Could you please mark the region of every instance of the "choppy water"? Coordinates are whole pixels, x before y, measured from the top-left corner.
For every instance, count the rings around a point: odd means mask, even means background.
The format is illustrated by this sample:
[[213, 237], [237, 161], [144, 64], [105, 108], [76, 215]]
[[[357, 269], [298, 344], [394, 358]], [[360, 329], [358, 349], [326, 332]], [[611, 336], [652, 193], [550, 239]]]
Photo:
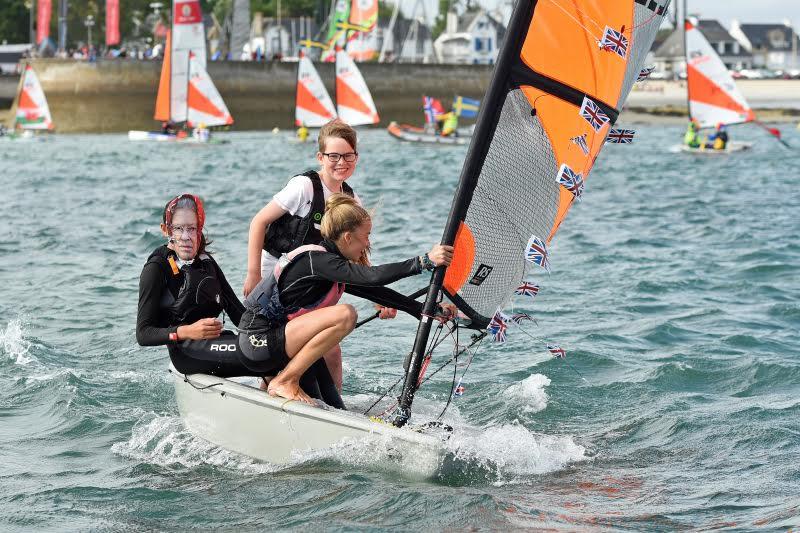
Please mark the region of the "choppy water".
[[[231, 145], [202, 147], [131, 144], [123, 136], [59, 136], [46, 143], [0, 143], [0, 280], [1, 529], [183, 529], [188, 527], [370, 529], [504, 529], [529, 527], [659, 529], [705, 528], [786, 529], [800, 524], [800, 244], [798, 157], [749, 126], [733, 131], [740, 140], [758, 140], [753, 152], [732, 157], [697, 159], [667, 150], [683, 132], [672, 127], [640, 127], [634, 146], [606, 148], [588, 183], [584, 201], [573, 209], [551, 248], [553, 272], [529, 311], [539, 319], [532, 334], [567, 348], [569, 365], [550, 358], [542, 344], [512, 330], [506, 345], [481, 349], [466, 379], [466, 392], [445, 415], [457, 429], [447, 461], [398, 470], [380, 449], [363, 445], [299, 458], [289, 466], [265, 465], [212, 446], [185, 431], [177, 414], [164, 349], [139, 348], [134, 337], [138, 274], [150, 250], [162, 242], [157, 229], [162, 205], [174, 194], [189, 190], [206, 198], [209, 233], [221, 265], [237, 288], [244, 276], [248, 220], [293, 173], [313, 165], [311, 150], [266, 133], [231, 134]], [[351, 181], [367, 204], [379, 207], [373, 245], [377, 262], [415, 255], [439, 238], [465, 149], [401, 145], [379, 130], [363, 133], [360, 169]], [[372, 323], [345, 342], [346, 381], [351, 391], [374, 390], [393, 381], [413, 338], [414, 323], [406, 317], [392, 322]], [[421, 412], [437, 413], [453, 374], [443, 371], [418, 395]], [[348, 402], [367, 402], [361, 392], [350, 392]], [[800, 147], [800, 134], [786, 131], [790, 142]], [[397, 284], [403, 289], [418, 289], [419, 280]]]

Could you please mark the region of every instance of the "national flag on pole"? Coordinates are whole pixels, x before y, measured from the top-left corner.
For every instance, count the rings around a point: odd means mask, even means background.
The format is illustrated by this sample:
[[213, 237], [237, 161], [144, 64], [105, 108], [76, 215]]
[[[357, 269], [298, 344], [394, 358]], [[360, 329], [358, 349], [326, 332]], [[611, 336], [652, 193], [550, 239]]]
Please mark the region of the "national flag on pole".
[[548, 253], [544, 241], [534, 235], [532, 235], [527, 245], [525, 255], [525, 259], [529, 262], [533, 263], [543, 268], [549, 272], [550, 268], [549, 264]]
[[616, 53], [624, 59], [626, 57], [629, 43], [627, 38], [622, 33], [618, 32], [610, 27], [606, 26], [603, 38], [600, 44], [603, 49]]
[[528, 296], [534, 298], [538, 293], [540, 289], [540, 286], [536, 284], [529, 282], [525, 281], [515, 290], [515, 294], [518, 295]]
[[480, 100], [467, 98], [460, 96], [458, 96], [454, 99], [453, 108], [457, 116], [465, 118], [472, 118], [477, 117], [480, 103]]
[[610, 118], [606, 115], [594, 101], [585, 96], [582, 103], [579, 113], [592, 127], [595, 131], [599, 131], [604, 125], [610, 122]]
[[643, 81], [649, 77], [654, 71], [656, 67], [655, 66], [647, 67], [643, 68], [639, 73], [637, 77], [637, 82]]
[[587, 138], [587, 134], [585, 133], [579, 136], [571, 137], [570, 139], [573, 143], [580, 147], [584, 155], [589, 155], [589, 149], [586, 138]]
[[582, 175], [575, 172], [568, 166], [565, 164], [561, 164], [556, 182], [564, 187], [573, 194], [576, 200], [579, 200], [584, 190], [584, 181]]
[[554, 357], [563, 359], [566, 358], [566, 354], [565, 350], [558, 345], [554, 344], [548, 344], [547, 347], [548, 350]]
[[426, 123], [430, 124], [434, 124], [439, 116], [444, 114], [444, 109], [440, 101], [432, 97], [423, 96], [423, 111], [424, 109]]
[[614, 129], [612, 128], [606, 138], [605, 142], [611, 144], [631, 144], [633, 140], [635, 134], [635, 130], [627, 129]]

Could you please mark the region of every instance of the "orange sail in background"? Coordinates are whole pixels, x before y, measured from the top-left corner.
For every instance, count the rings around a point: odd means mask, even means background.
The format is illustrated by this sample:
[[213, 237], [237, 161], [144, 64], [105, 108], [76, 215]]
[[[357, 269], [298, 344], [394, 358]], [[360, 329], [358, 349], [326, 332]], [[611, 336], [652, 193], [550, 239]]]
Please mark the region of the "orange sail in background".
[[158, 121], [170, 121], [170, 89], [171, 77], [170, 73], [171, 63], [171, 31], [168, 29], [166, 40], [158, 90], [155, 110], [154, 119]]

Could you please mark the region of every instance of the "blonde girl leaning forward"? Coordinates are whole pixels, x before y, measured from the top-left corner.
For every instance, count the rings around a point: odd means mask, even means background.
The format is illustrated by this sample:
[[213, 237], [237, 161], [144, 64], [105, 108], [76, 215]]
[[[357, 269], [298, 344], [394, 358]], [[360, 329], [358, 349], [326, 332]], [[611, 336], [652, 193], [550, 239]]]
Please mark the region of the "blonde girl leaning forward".
[[[305, 245], [291, 251], [283, 262], [253, 290], [245, 301], [246, 310], [240, 323], [239, 345], [250, 367], [274, 372], [278, 375], [269, 382], [268, 391], [271, 395], [312, 402], [300, 386], [299, 378], [312, 365], [353, 330], [357, 316], [352, 306], [337, 303], [344, 292], [370, 300], [380, 305], [398, 309], [419, 318], [423, 304], [384, 286], [398, 280], [450, 263], [453, 252], [452, 246], [434, 245], [428, 253], [399, 262], [376, 266], [366, 265], [372, 223], [369, 213], [352, 198], [343, 194], [335, 194], [328, 199], [326, 212], [321, 224], [322, 242], [317, 245]], [[444, 319], [456, 311], [452, 305], [444, 304], [439, 315]]]

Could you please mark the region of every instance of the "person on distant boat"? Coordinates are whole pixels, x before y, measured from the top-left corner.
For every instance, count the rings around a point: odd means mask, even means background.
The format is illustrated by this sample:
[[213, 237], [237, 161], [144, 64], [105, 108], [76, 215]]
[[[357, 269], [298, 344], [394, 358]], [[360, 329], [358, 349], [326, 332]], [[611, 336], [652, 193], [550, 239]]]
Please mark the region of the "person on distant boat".
[[[262, 279], [245, 300], [246, 310], [239, 324], [239, 346], [254, 368], [280, 371], [268, 384], [269, 395], [312, 403], [299, 381], [300, 376], [334, 347], [354, 329], [357, 316], [352, 305], [337, 303], [344, 292], [368, 299], [380, 305], [402, 310], [418, 318], [423, 310], [421, 303], [384, 286], [397, 280], [450, 264], [453, 254], [453, 246], [434, 245], [428, 253], [399, 262], [376, 266], [369, 266], [370, 233], [372, 228], [371, 215], [351, 196], [338, 192], [327, 200], [325, 214], [321, 221], [322, 244], [305, 245], [293, 250], [277, 264], [272, 275]], [[442, 304], [436, 318], [445, 321], [456, 314], [453, 304]]]
[[194, 128], [192, 132], [192, 136], [200, 142], [208, 142], [210, 137], [210, 133], [205, 124], [205, 123], [201, 122]]
[[175, 134], [175, 128], [174, 124], [170, 121], [162, 121], [161, 126], [161, 133], [171, 135]]
[[[283, 189], [274, 195], [273, 199], [254, 216], [249, 227], [247, 274], [244, 284], [243, 293], [246, 297], [262, 279], [272, 273], [280, 257], [304, 244], [317, 244], [323, 240], [320, 231], [320, 221], [324, 213], [326, 199], [333, 193], [343, 193], [353, 197], [357, 204], [361, 205], [361, 199], [346, 182], [353, 174], [358, 163], [357, 138], [355, 130], [339, 119], [334, 119], [323, 126], [319, 131], [317, 160], [320, 165], [319, 171], [310, 170], [293, 177]], [[336, 344], [324, 358], [337, 385], [341, 390], [342, 376], [341, 350]], [[393, 318], [397, 314], [395, 309], [381, 309], [380, 319]]]
[[684, 137], [684, 144], [691, 148], [700, 148], [700, 142], [698, 136], [698, 125], [695, 120], [691, 120], [688, 125], [687, 130]]
[[309, 131], [304, 124], [301, 124], [301, 125], [297, 130], [296, 134], [299, 141], [304, 143], [307, 139], [309, 135]]
[[707, 142], [706, 144], [706, 148], [712, 148], [716, 150], [725, 150], [728, 142], [728, 136], [725, 125], [719, 122], [716, 126], [716, 131], [707, 140], [711, 142], [710, 146]]
[[[183, 194], [170, 200], [163, 211], [161, 229], [168, 242], [152, 252], [142, 270], [140, 278], [136, 333], [137, 342], [142, 346], [167, 346], [173, 366], [183, 374], [205, 373], [221, 377], [250, 376], [264, 377], [265, 373], [248, 367], [238, 345], [236, 333], [223, 329], [223, 324], [217, 317], [224, 311], [235, 325], [239, 324], [244, 308], [227, 281], [220, 267], [206, 249], [208, 242], [203, 232], [205, 217], [202, 201], [194, 195]], [[301, 382], [304, 388], [315, 397], [335, 406], [343, 406], [341, 399], [324, 364], [319, 364], [303, 375]]]
[[441, 134], [442, 137], [446, 137], [450, 136], [454, 137], [458, 135], [457, 131], [458, 125], [458, 116], [455, 112], [451, 110], [450, 112], [445, 114], [444, 117]]

